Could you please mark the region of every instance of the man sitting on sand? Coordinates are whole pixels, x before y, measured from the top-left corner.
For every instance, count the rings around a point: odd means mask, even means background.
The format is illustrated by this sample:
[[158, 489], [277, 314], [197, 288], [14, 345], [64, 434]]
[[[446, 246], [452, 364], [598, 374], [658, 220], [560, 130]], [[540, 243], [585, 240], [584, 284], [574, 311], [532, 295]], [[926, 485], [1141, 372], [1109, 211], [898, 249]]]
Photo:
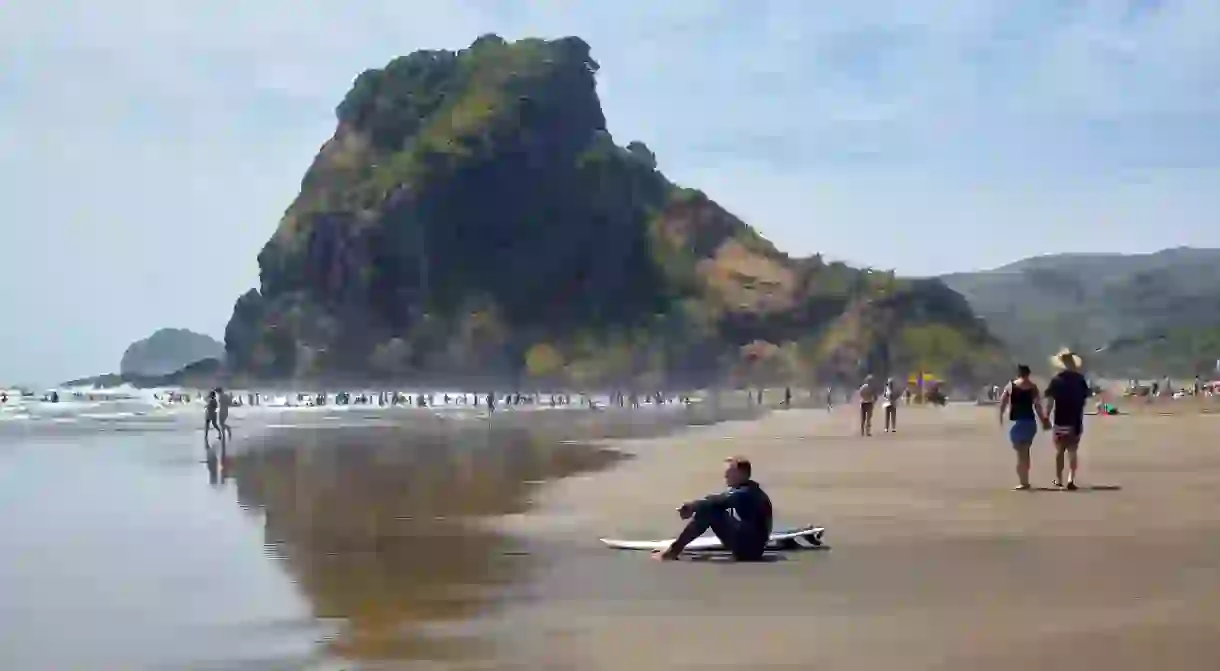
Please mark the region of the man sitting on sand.
[[772, 530], [772, 505], [770, 499], [757, 482], [751, 479], [752, 467], [748, 459], [740, 456], [726, 460], [725, 480], [729, 490], [686, 503], [678, 508], [679, 516], [689, 522], [667, 550], [654, 552], [653, 557], [660, 560], [676, 560], [684, 548], [710, 528], [737, 561], [756, 561], [761, 559]]

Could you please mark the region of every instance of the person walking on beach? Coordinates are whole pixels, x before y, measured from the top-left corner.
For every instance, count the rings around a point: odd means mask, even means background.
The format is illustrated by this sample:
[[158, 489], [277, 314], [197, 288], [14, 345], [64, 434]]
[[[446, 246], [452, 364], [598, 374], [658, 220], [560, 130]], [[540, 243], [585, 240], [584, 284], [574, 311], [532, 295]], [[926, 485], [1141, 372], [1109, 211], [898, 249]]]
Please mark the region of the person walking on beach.
[[689, 521], [679, 535], [666, 550], [653, 552], [653, 558], [660, 560], [676, 560], [687, 545], [710, 528], [737, 561], [757, 561], [762, 558], [771, 533], [773, 512], [771, 501], [758, 483], [752, 479], [752, 465], [745, 457], [734, 457], [726, 460], [725, 481], [728, 487], [726, 491], [682, 504], [678, 509], [680, 518]]
[[[1077, 489], [1075, 482], [1078, 469], [1078, 450], [1083, 431], [1083, 418], [1086, 402], [1094, 394], [1091, 387], [1079, 370], [1082, 365], [1081, 357], [1064, 348], [1052, 358], [1052, 362], [1061, 369], [1051, 380], [1045, 392], [1048, 403], [1047, 414], [1051, 416], [1054, 443], [1057, 451], [1054, 486], [1073, 490]], [[1065, 483], [1063, 476], [1065, 453], [1067, 458], [1068, 475]]]
[[877, 393], [873, 386], [873, 375], [867, 375], [858, 390], [858, 394], [860, 407], [860, 436], [871, 436], [871, 425]]
[[227, 421], [229, 412], [232, 402], [232, 396], [219, 387], [216, 390], [218, 405], [218, 412], [219, 426], [218, 431], [223, 432], [221, 433], [222, 445], [231, 439], [232, 433]]
[[1031, 464], [1031, 447], [1038, 430], [1039, 421], [1044, 429], [1049, 428], [1049, 422], [1040, 400], [1039, 387], [1030, 379], [1031, 371], [1029, 366], [1022, 364], [1017, 366], [1017, 377], [1008, 383], [1000, 393], [999, 406], [999, 416], [1000, 426], [1004, 425], [1006, 409], [1012, 425], [1009, 429], [1009, 440], [1017, 455], [1016, 471], [1018, 479], [1016, 490], [1030, 490], [1029, 476]]
[[206, 400], [205, 415], [205, 433], [204, 437], [205, 443], [205, 450], [210, 451], [210, 445], [208, 440], [209, 430], [214, 427], [219, 435], [220, 433], [223, 443], [223, 433], [218, 422], [218, 401], [216, 391], [212, 390], [208, 395]]
[[897, 412], [897, 399], [898, 393], [895, 388], [894, 378], [888, 378], [882, 393], [884, 421], [884, 433], [896, 432], [897, 428], [896, 414]]

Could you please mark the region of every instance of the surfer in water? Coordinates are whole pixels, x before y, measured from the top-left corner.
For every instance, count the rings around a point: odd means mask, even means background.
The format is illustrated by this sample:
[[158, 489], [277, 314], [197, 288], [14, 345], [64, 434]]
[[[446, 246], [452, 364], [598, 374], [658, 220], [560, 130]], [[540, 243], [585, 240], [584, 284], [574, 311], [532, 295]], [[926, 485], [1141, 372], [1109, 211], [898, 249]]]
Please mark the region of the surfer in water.
[[1012, 424], [1009, 430], [1009, 438], [1013, 448], [1017, 453], [1016, 471], [1019, 483], [1015, 490], [1030, 490], [1029, 474], [1031, 458], [1030, 453], [1031, 447], [1038, 430], [1038, 422], [1042, 424], [1043, 429], [1049, 429], [1049, 423], [1039, 398], [1039, 387], [1030, 379], [1031, 371], [1029, 366], [1022, 364], [1017, 366], [1017, 377], [1008, 383], [1000, 394], [999, 405], [999, 416], [1000, 426], [1004, 425], [1005, 411], [1008, 410], [1008, 417]]
[[756, 561], [761, 559], [772, 530], [772, 502], [759, 484], [752, 479], [752, 466], [748, 459], [741, 457], [727, 459], [724, 477], [728, 490], [683, 504], [678, 508], [679, 518], [689, 521], [667, 550], [653, 552], [653, 558], [664, 561], [677, 559], [684, 548], [710, 528], [737, 561]]
[[[1083, 431], [1083, 417], [1087, 400], [1094, 394], [1091, 387], [1079, 370], [1082, 365], [1081, 358], [1069, 350], [1063, 349], [1053, 357], [1052, 362], [1062, 369], [1051, 380], [1045, 392], [1048, 403], [1047, 414], [1052, 417], [1054, 443], [1056, 448], [1056, 475], [1054, 486], [1074, 490], [1078, 489], [1075, 483], [1078, 466], [1078, 449]], [[1066, 483], [1063, 478], [1065, 453], [1067, 458], [1068, 474]]]

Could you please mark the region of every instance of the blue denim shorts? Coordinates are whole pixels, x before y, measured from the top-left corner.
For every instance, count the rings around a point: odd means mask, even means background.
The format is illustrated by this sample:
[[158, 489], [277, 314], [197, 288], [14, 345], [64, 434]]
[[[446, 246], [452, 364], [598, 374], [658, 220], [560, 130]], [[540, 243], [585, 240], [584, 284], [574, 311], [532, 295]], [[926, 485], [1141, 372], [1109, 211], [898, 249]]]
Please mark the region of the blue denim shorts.
[[1014, 421], [1009, 430], [1009, 437], [1014, 446], [1018, 444], [1027, 444], [1032, 443], [1038, 432], [1038, 423], [1034, 420], [1026, 420]]

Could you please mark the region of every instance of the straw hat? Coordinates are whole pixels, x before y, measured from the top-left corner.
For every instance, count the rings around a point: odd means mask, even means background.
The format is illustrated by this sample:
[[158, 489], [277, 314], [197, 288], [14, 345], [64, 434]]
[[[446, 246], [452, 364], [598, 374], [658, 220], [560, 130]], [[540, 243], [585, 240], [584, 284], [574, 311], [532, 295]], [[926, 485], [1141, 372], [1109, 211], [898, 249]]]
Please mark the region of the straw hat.
[[1070, 357], [1074, 364], [1074, 368], [1078, 369], [1083, 367], [1083, 361], [1081, 357], [1070, 349], [1065, 347], [1061, 349], [1051, 357], [1051, 362], [1052, 366], [1058, 369], [1065, 369], [1064, 360]]

